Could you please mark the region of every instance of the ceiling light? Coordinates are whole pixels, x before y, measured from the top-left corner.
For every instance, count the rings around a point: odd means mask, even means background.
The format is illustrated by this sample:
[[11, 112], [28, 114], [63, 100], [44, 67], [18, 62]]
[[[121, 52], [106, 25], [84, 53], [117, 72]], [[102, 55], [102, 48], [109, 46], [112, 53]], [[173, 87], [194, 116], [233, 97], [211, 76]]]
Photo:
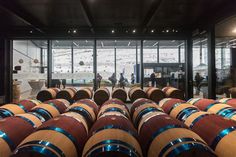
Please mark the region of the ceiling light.
[[128, 30], [126, 30], [126, 33], [128, 33]]
[[152, 28], [151, 33], [154, 33], [154, 29], [153, 30]]
[[77, 33], [77, 29], [74, 29], [73, 32], [73, 34], [76, 34]]
[[30, 30], [30, 34], [34, 33], [33, 32], [33, 30]]
[[168, 33], [169, 31], [167, 28], [166, 32]]
[[68, 30], [69, 35], [71, 32], [71, 30]]
[[136, 29], [135, 29], [131, 32], [136, 33]]
[[115, 33], [115, 30], [114, 29], [110, 32]]
[[232, 33], [236, 33], [236, 29], [235, 27], [232, 31]]
[[179, 30], [174, 31], [177, 33], [178, 31]]

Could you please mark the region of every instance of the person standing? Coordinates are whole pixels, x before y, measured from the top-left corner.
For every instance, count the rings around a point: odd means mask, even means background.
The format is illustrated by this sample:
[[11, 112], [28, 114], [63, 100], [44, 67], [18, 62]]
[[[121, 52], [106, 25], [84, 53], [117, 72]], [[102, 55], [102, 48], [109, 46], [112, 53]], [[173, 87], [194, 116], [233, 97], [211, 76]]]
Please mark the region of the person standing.
[[150, 76], [151, 82], [151, 86], [154, 87], [155, 87], [155, 73], [153, 72]]
[[134, 84], [135, 80], [134, 74], [132, 72], [131, 77], [131, 84]]
[[201, 83], [204, 78], [197, 72], [195, 76], [196, 88], [196, 95], [199, 95], [201, 87]]
[[122, 72], [121, 74], [120, 72], [120, 77], [119, 81], [120, 87], [124, 89], [125, 87], [125, 79]]
[[113, 90], [117, 82], [117, 79], [115, 73], [113, 73], [111, 77], [107, 78], [111, 81], [112, 85], [112, 90]]
[[97, 79], [96, 77], [97, 81], [97, 85], [99, 89], [100, 88], [102, 77], [98, 72], [97, 75]]

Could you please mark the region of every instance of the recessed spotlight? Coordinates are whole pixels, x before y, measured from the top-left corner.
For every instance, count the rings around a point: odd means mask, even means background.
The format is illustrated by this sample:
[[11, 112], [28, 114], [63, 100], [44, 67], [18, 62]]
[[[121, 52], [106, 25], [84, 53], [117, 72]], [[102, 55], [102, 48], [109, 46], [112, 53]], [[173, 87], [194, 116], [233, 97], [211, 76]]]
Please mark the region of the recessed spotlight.
[[126, 30], [126, 33], [128, 33], [128, 30]]
[[232, 31], [232, 33], [236, 33], [236, 29], [235, 27]]
[[135, 29], [131, 32], [136, 33], [136, 29]]
[[164, 33], [166, 31], [163, 30], [162, 32]]
[[32, 34], [33, 32], [33, 30], [29, 30], [31, 31], [28, 33]]
[[168, 33], [169, 31], [167, 28], [166, 32]]
[[156, 31], [153, 29], [152, 28], [151, 33], [154, 33]]
[[174, 31], [177, 33], [178, 33], [178, 30]]
[[73, 32], [73, 34], [76, 34], [77, 33], [77, 29], [74, 29]]
[[172, 32], [175, 32], [175, 29], [173, 29]]
[[69, 35], [71, 32], [71, 30], [68, 30]]
[[111, 32], [114, 34], [115, 32], [114, 28]]

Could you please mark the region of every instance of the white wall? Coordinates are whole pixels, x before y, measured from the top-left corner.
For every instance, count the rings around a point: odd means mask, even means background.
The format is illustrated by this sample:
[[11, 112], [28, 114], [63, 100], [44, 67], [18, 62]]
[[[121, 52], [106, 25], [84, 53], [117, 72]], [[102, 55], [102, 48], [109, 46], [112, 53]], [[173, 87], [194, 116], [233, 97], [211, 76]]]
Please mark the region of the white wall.
[[[26, 91], [31, 90], [31, 88], [28, 83], [29, 80], [33, 79], [34, 76], [40, 72], [38, 67], [37, 69], [36, 66], [40, 66], [40, 63], [35, 64], [33, 61], [34, 59], [38, 59], [39, 63], [40, 61], [40, 48], [36, 47], [31, 41], [27, 40], [14, 40], [13, 43], [13, 71], [15, 66], [21, 66], [21, 71], [18, 71], [18, 74], [14, 74], [13, 77], [13, 79], [18, 79], [18, 81], [22, 81], [21, 88], [21, 93]], [[20, 59], [23, 59], [24, 62], [21, 64], [19, 62]]]

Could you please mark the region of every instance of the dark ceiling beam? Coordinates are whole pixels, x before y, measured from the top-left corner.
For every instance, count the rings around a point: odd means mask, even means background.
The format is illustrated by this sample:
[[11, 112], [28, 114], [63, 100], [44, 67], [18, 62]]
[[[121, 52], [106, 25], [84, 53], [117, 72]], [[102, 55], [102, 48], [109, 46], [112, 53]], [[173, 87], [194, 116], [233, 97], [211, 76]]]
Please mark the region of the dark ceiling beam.
[[141, 25], [141, 26], [143, 33], [145, 33], [149, 24], [150, 24], [153, 18], [156, 14], [158, 11], [158, 10], [160, 7], [163, 0], [155, 0], [151, 6], [151, 7], [145, 17]]
[[44, 26], [38, 21], [38, 19], [36, 19], [27, 13], [18, 5], [8, 1], [0, 0], [0, 9], [4, 11], [10, 15], [18, 19], [27, 25], [33, 28], [39, 32], [44, 33], [44, 32], [40, 27]]
[[85, 0], [79, 0], [82, 11], [85, 19], [88, 25], [89, 26], [92, 33], [95, 33], [94, 28], [94, 21], [88, 7], [88, 5], [87, 5]]

